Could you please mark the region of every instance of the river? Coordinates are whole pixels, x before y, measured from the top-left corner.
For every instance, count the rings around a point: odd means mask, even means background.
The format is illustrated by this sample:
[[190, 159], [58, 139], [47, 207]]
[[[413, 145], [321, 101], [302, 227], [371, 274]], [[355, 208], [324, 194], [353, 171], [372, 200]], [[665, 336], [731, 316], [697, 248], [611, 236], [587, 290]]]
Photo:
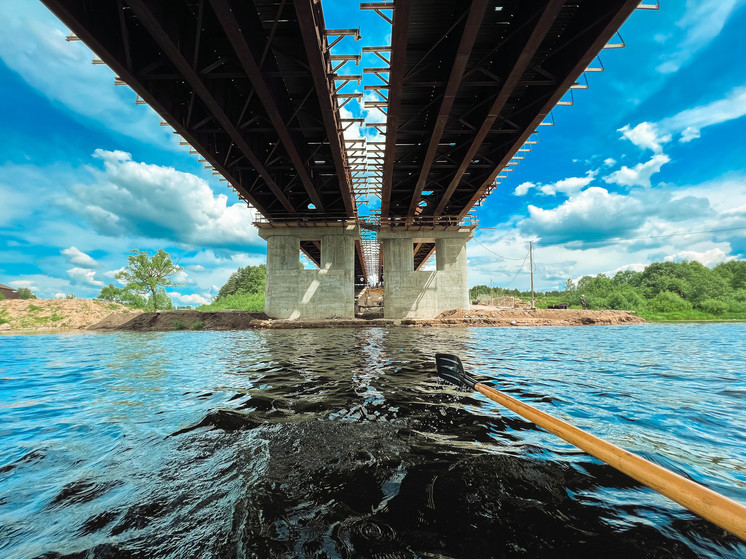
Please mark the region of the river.
[[522, 400], [746, 504], [746, 323], [553, 328], [339, 329], [26, 335], [0, 335], [0, 558], [61, 557], [446, 557], [746, 557], [746, 544], [478, 394], [444, 384], [435, 374], [434, 355], [439, 350], [459, 355], [469, 373]]

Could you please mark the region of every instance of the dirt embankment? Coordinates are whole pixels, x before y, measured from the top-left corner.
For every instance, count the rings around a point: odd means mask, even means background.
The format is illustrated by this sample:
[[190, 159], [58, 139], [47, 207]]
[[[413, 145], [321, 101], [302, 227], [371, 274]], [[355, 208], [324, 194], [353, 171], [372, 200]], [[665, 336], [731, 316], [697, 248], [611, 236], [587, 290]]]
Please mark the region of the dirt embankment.
[[337, 319], [304, 321], [274, 320], [259, 312], [237, 311], [162, 311], [157, 313], [134, 310], [115, 303], [87, 299], [55, 300], [32, 299], [26, 300], [0, 301], [0, 331], [39, 330], [154, 331], [199, 330], [288, 329], [303, 328], [405, 326], [403, 327], [562, 326], [633, 324], [646, 322], [632, 312], [621, 311], [501, 309], [479, 305], [472, 306], [469, 310], [448, 311], [433, 319]]
[[134, 316], [143, 312], [138, 310], [134, 310], [116, 303], [87, 299], [30, 299], [26, 300], [8, 300], [0, 301], [0, 331], [35, 330], [83, 330], [94, 324], [107, 320], [111, 323], [120, 325], [129, 321]]
[[393, 326], [416, 327], [549, 326], [610, 325], [644, 323], [645, 321], [633, 313], [625, 311], [609, 311], [496, 309], [485, 307], [476, 307], [469, 310], [448, 311], [433, 319], [375, 319], [371, 320], [353, 319], [338, 319], [297, 321], [269, 319], [264, 313], [241, 311], [216, 311], [208, 312], [186, 311], [165, 311], [157, 313], [143, 313], [123, 324], [111, 325], [104, 323], [91, 326], [95, 330], [167, 331], [178, 330], [211, 330], [278, 329], [345, 327], [380, 327]]
[[499, 309], [476, 305], [469, 310], [458, 309], [444, 312], [435, 320], [441, 322], [445, 325], [484, 326], [561, 326], [638, 324], [647, 322], [632, 311], [600, 310], [552, 309]]
[[141, 313], [133, 317], [127, 317], [127, 321], [116, 323], [112, 316], [99, 323], [91, 326], [89, 330], [119, 330], [142, 331], [204, 330], [236, 330], [266, 327], [266, 323], [271, 322], [265, 314], [260, 312], [238, 311], [166, 311]]

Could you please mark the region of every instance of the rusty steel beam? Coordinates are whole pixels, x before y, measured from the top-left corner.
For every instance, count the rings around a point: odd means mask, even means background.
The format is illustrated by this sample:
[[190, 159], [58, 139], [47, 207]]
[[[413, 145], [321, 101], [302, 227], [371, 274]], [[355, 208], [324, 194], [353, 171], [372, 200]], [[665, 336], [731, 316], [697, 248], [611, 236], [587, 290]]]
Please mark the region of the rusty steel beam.
[[487, 116], [473, 140], [472, 143], [434, 212], [435, 217], [442, 214], [474, 157], [484, 141], [493, 125], [525, 72], [564, 4], [565, 0], [549, 0], [545, 6], [535, 26], [529, 35], [489, 111]]
[[231, 138], [245, 156], [286, 210], [295, 214], [296, 210], [279, 187], [275, 182], [266, 168], [256, 155], [238, 128], [236, 123], [232, 122], [219, 103], [211, 93], [189, 61], [184, 56], [162, 25], [159, 19], [154, 12], [154, 5], [161, 3], [150, 0], [127, 0], [128, 4], [138, 19], [174, 66]]
[[547, 114], [560, 100], [598, 54], [638, 6], [640, 0], [626, 0], [613, 17], [607, 23], [583, 56], [562, 81], [555, 93], [546, 101], [533, 120], [513, 146], [502, 159], [496, 168], [482, 184], [459, 214], [460, 218], [465, 216], [471, 208], [476, 203], [515, 154], [534, 132], [539, 123], [543, 121]]
[[333, 85], [329, 78], [331, 63], [324, 48], [325, 34], [323, 18], [320, 4], [312, 0], [294, 0], [297, 18], [322, 114], [338, 178], [339, 187], [348, 218], [357, 215], [357, 210], [354, 195], [345, 165], [345, 154], [339, 130], [340, 126], [334, 105], [335, 101], [332, 95]]
[[[158, 100], [139, 80], [128, 66], [127, 62], [123, 63], [117, 58], [116, 54], [110, 51], [86, 24], [90, 24], [84, 12], [75, 12], [71, 7], [69, 1], [61, 0], [42, 0], [43, 4], [90, 49], [106, 63], [115, 73], [122, 80], [157, 113], [173, 127], [175, 131], [191, 145], [201, 145], [196, 137], [184, 126], [170, 117], [170, 113]], [[270, 216], [269, 211], [252, 196], [226, 167], [224, 163], [207, 153], [202, 153], [206, 160], [225, 177], [231, 179], [230, 184], [239, 191], [243, 198], [263, 215]]]
[[242, 16], [242, 8], [233, 0], [209, 0], [220, 24], [225, 32], [268, 115], [272, 124], [290, 159], [306, 191], [317, 210], [324, 211], [323, 205], [308, 170], [288, 129], [275, 100], [281, 94], [272, 89], [263, 75], [247, 40], [247, 35], [250, 31], [245, 22], [239, 23], [238, 18]]
[[408, 212], [408, 216], [413, 216], [420, 201], [422, 193], [439, 145], [440, 140], [445, 129], [452, 106], [454, 102], [482, 22], [489, 0], [472, 0], [471, 4], [458, 49], [456, 53], [447, 85], [441, 103], [430, 138], [429, 144], [415, 188]]
[[407, 45], [411, 7], [411, 0], [396, 0], [392, 28], [392, 51], [389, 78], [389, 90], [387, 120], [386, 125], [387, 133], [386, 137], [381, 199], [381, 217], [388, 217], [389, 213], [395, 152], [404, 74], [406, 67]]

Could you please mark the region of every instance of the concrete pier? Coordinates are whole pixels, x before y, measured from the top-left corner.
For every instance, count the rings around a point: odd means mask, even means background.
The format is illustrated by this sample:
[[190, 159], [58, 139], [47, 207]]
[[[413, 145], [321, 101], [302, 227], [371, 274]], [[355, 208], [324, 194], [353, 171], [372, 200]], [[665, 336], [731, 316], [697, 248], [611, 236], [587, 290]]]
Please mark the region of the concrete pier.
[[[463, 308], [469, 309], [466, 244], [473, 236], [471, 228], [458, 230], [430, 231], [385, 230], [378, 233], [383, 244], [384, 304], [384, 318], [391, 319], [414, 318], [433, 318], [447, 310]], [[414, 245], [421, 242], [435, 242], [436, 271], [414, 271]]]
[[[267, 241], [267, 271], [265, 313], [272, 318], [291, 319], [303, 319], [354, 318], [355, 241], [360, 236], [358, 227], [349, 225], [318, 227], [268, 227], [259, 229], [259, 235]], [[321, 265], [319, 270], [300, 269], [300, 240], [320, 241], [321, 247]]]

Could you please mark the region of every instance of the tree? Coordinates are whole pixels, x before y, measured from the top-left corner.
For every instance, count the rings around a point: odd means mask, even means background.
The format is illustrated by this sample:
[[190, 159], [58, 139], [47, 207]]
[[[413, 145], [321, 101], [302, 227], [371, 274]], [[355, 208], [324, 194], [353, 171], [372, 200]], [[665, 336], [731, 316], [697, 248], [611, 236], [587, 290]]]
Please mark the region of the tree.
[[97, 298], [137, 308], [147, 308], [147, 300], [142, 296], [125, 287], [119, 288], [110, 283], [108, 286], [103, 287]]
[[179, 285], [170, 277], [183, 269], [173, 263], [170, 255], [161, 249], [151, 257], [148, 252], [134, 249], [128, 258], [129, 265], [115, 275], [115, 279], [126, 283], [126, 288], [138, 293], [149, 294], [154, 310], [158, 310], [158, 301], [162, 299], [163, 291], [159, 299], [159, 287], [174, 286]]
[[20, 299], [37, 299], [36, 295], [32, 292], [30, 288], [24, 287], [22, 287], [17, 290], [19, 300]]
[[247, 266], [239, 269], [231, 275], [227, 282], [221, 288], [218, 294], [217, 299], [236, 294], [241, 293], [255, 294], [264, 292], [266, 283], [266, 268], [264, 264], [257, 266]]

